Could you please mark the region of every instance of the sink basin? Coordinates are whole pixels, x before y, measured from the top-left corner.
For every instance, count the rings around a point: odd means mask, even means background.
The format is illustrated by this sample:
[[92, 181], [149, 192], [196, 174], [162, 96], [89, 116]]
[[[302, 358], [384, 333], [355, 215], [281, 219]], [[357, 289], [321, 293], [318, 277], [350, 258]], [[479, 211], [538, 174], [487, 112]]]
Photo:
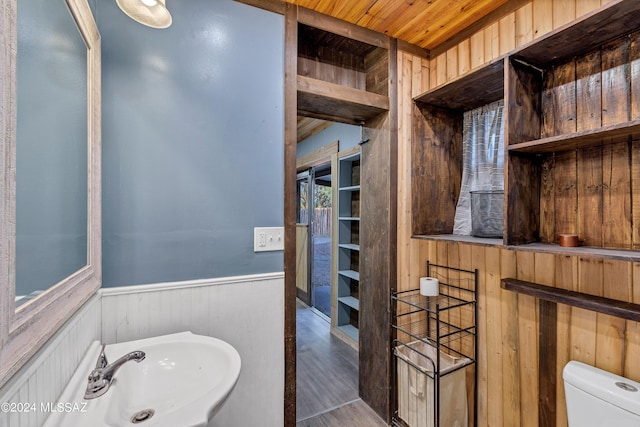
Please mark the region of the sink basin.
[[[184, 332], [105, 346], [105, 353], [109, 362], [113, 362], [123, 355], [138, 350], [146, 352], [146, 358], [140, 362], [126, 362], [116, 373], [109, 389], [104, 395], [90, 400], [84, 400], [88, 374], [94, 369], [101, 347], [97, 341], [93, 343], [58, 401], [58, 406], [61, 410], [53, 413], [47, 420], [45, 427], [103, 426], [206, 427], [234, 387], [240, 374], [241, 363], [239, 354], [231, 345], [219, 339]], [[134, 424], [133, 418], [140, 420]]]

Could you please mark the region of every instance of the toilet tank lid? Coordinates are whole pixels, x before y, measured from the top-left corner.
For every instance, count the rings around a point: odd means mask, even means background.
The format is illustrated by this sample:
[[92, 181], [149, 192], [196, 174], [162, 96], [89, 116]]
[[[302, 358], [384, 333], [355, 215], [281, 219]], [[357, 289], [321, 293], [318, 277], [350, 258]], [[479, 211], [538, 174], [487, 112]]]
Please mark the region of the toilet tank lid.
[[[595, 397], [635, 414], [640, 415], [640, 383], [631, 380], [577, 361], [570, 361], [565, 367], [563, 371], [563, 381]], [[615, 383], [621, 383], [631, 387], [634, 391], [619, 386]]]

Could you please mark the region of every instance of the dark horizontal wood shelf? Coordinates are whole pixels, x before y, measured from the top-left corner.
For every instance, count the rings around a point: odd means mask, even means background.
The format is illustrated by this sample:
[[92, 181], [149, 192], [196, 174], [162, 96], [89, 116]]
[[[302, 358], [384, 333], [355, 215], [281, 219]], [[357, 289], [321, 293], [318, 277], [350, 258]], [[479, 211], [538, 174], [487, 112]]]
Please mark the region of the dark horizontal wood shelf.
[[605, 126], [596, 129], [555, 136], [547, 138], [508, 145], [508, 150], [514, 152], [537, 153], [541, 153], [563, 151], [628, 141], [630, 139], [636, 139], [640, 137], [640, 120], [631, 121], [619, 124]]
[[298, 75], [297, 80], [297, 106], [299, 115], [324, 119], [328, 119], [347, 123], [358, 124], [368, 121], [389, 110], [389, 97], [374, 93]]
[[517, 245], [505, 245], [502, 239], [488, 238], [482, 238], [470, 236], [449, 234], [441, 235], [412, 235], [413, 239], [456, 242], [485, 246], [495, 246], [520, 251], [547, 253], [559, 255], [577, 256], [591, 258], [608, 259], [635, 262], [640, 262], [640, 251], [628, 249], [601, 248], [584, 246], [574, 247], [562, 247], [557, 244], [545, 243], [532, 243]]
[[557, 244], [543, 243], [529, 243], [520, 245], [509, 245], [508, 248], [514, 250], [572, 256], [576, 256], [590, 258], [607, 259], [631, 262], [640, 262], [640, 251], [628, 249], [624, 249], [602, 248], [585, 246], [573, 247], [562, 247]]
[[483, 238], [466, 235], [446, 234], [442, 234], [438, 235], [414, 235], [411, 237], [415, 239], [428, 240], [449, 241], [482, 245], [487, 246], [503, 246], [503, 239], [495, 238]]
[[616, 0], [541, 37], [526, 44], [511, 54], [513, 57], [534, 65], [543, 67], [566, 60], [595, 49], [607, 42], [630, 32], [640, 23], [640, 8], [637, 0]]
[[504, 95], [504, 56], [497, 59], [481, 67], [447, 83], [426, 92], [414, 98], [414, 100], [423, 103], [446, 109], [457, 111], [466, 111], [503, 99]]
[[501, 281], [502, 288], [527, 295], [547, 301], [564, 304], [580, 308], [594, 311], [634, 321], [640, 321], [640, 305], [636, 304], [612, 299], [543, 285], [536, 283], [524, 281], [512, 278], [503, 278]]

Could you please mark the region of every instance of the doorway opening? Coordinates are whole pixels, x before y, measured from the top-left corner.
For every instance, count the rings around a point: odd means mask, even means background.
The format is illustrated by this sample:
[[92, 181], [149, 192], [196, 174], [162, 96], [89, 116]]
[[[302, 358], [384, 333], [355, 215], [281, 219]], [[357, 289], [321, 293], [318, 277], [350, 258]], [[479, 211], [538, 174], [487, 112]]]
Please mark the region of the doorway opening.
[[297, 242], [298, 246], [297, 263], [297, 297], [308, 306], [312, 307], [329, 319], [331, 318], [331, 278], [332, 248], [332, 186], [331, 163], [325, 163], [298, 174], [297, 181]]
[[331, 238], [332, 232], [332, 198], [331, 175], [331, 163], [325, 165], [314, 167], [311, 172], [312, 180], [312, 205], [310, 227], [310, 274], [311, 306], [329, 318], [331, 318], [331, 280], [332, 242]]
[[[353, 170], [340, 167], [360, 153], [361, 126], [298, 117], [298, 139], [297, 178], [296, 283], [298, 300], [296, 306], [296, 407], [297, 421], [313, 425], [314, 420], [321, 424], [324, 417], [332, 417], [346, 408], [371, 411], [358, 395], [358, 364], [357, 339], [347, 335], [339, 321], [344, 319], [346, 301], [356, 298], [344, 295], [343, 270], [360, 271], [352, 262], [350, 254], [359, 250], [357, 243], [339, 231], [356, 229], [360, 214], [359, 209], [353, 210], [355, 205], [359, 205], [358, 191], [353, 183]], [[315, 125], [314, 131], [301, 132]], [[351, 320], [347, 313], [347, 323]]]

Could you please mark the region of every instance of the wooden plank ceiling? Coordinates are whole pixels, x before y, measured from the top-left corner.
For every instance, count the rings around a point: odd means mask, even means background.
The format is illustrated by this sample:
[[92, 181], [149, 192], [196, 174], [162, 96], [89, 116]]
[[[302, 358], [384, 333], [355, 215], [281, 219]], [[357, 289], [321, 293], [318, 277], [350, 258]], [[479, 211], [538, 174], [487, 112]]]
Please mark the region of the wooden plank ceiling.
[[429, 50], [436, 47], [507, 2], [509, 0], [348, 0], [284, 0], [288, 2], [391, 36]]

